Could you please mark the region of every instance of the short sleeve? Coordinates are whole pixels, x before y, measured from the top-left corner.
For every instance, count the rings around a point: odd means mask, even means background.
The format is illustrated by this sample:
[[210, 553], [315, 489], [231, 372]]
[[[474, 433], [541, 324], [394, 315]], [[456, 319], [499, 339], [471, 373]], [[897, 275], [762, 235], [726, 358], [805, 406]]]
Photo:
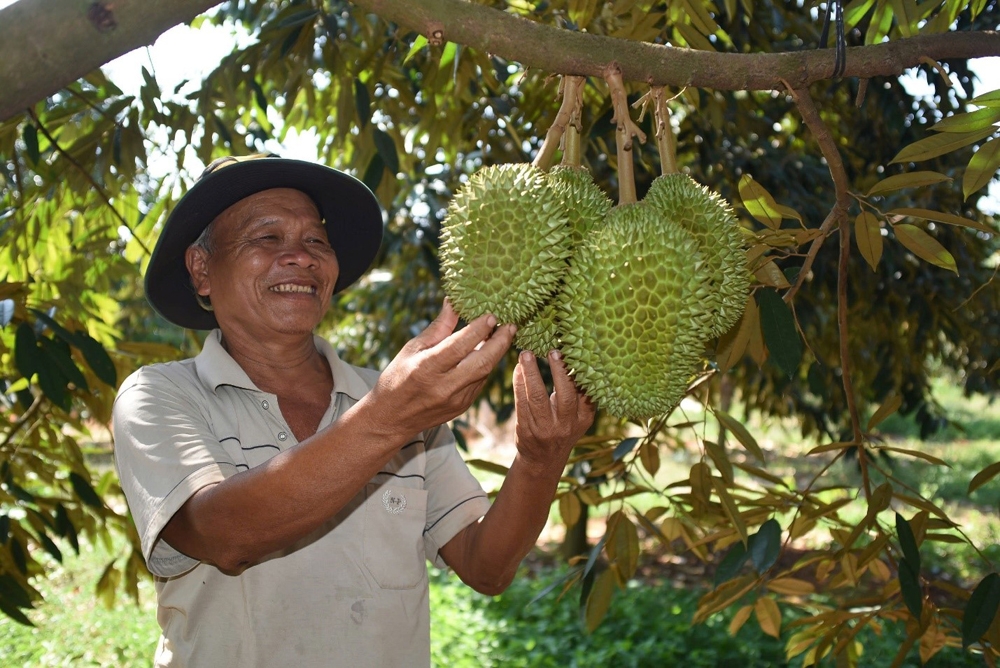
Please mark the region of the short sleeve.
[[197, 392], [180, 384], [155, 367], [146, 367], [131, 375], [120, 388], [113, 412], [113, 430], [115, 446], [115, 463], [126, 499], [140, 537], [143, 556], [150, 571], [157, 576], [170, 577], [182, 574], [197, 565], [198, 561], [181, 553], [159, 539], [160, 532], [181, 506], [199, 489], [221, 481], [238, 471], [213, 432], [208, 417], [199, 405]]
[[425, 486], [428, 493], [427, 508], [427, 524], [424, 531], [425, 554], [436, 567], [446, 569], [447, 565], [439, 555], [440, 548], [446, 544], [465, 527], [483, 517], [491, 506], [487, 495], [478, 481], [472, 474], [458, 451], [453, 434], [447, 425], [442, 425], [426, 433], [425, 448], [426, 457]]

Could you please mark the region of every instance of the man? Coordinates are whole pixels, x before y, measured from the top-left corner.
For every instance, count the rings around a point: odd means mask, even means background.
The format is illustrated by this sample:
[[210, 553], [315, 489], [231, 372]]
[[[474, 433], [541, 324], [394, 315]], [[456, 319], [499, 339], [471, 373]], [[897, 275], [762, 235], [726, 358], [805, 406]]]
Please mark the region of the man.
[[515, 329], [484, 315], [456, 332], [458, 318], [446, 302], [438, 318], [406, 346], [381, 374], [345, 364], [314, 331], [329, 307], [332, 295], [352, 284], [372, 262], [381, 240], [382, 215], [374, 196], [356, 179], [319, 165], [270, 157], [216, 161], [170, 213], [146, 273], [147, 298], [160, 314], [180, 326], [212, 330], [197, 358], [142, 368], [123, 383], [114, 410], [116, 463], [150, 570], [155, 574], [161, 635], [156, 666], [412, 666], [429, 664], [429, 623], [426, 560], [451, 568], [476, 591], [493, 594], [504, 590], [545, 524], [550, 502], [572, 446], [593, 421], [593, 407], [574, 386], [557, 354], [549, 355], [555, 391], [549, 396], [531, 354], [522, 354], [514, 373], [517, 456], [492, 507], [459, 455], [446, 422], [468, 410], [486, 378], [511, 345]]

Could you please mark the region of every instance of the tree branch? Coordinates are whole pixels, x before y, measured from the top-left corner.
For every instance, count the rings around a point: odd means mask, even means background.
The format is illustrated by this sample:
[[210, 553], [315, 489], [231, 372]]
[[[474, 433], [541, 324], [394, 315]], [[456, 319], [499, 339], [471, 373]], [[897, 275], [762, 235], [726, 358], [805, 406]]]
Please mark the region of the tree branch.
[[[520, 63], [527, 67], [555, 73], [601, 77], [610, 64], [619, 63], [624, 80], [677, 87], [687, 86], [725, 90], [771, 90], [781, 88], [783, 79], [798, 89], [833, 76], [835, 49], [806, 49], [794, 52], [744, 54], [707, 52], [565, 30], [464, 0], [353, 0], [356, 5], [383, 18], [419, 32], [432, 41], [451, 41]], [[843, 77], [895, 76], [929, 58], [935, 60], [959, 58], [964, 59], [1000, 55], [1000, 33], [995, 31], [967, 32], [917, 36], [873, 45], [849, 48]]]
[[217, 4], [219, 0], [110, 0], [75, 2], [60, 0], [20, 0], [0, 11], [0, 122], [10, 118], [106, 63], [134, 49], [153, 43], [157, 37], [171, 27], [194, 18]]
[[[849, 265], [851, 232], [848, 216], [851, 199], [849, 191], [849, 182], [841, 156], [829, 129], [823, 121], [808, 90], [804, 89], [791, 89], [793, 97], [806, 125], [813, 134], [828, 165], [835, 188], [835, 204], [820, 229], [838, 227], [840, 240], [837, 287], [838, 301], [838, 328], [839, 350], [843, 388], [852, 426], [853, 440], [857, 447], [866, 498], [871, 498], [871, 487], [867, 467], [867, 454], [864, 448], [860, 419], [853, 389], [849, 348], [847, 282]], [[807, 262], [814, 257], [826, 234], [814, 240]], [[796, 282], [796, 287], [800, 285], [809, 268], [804, 266]]]
[[[835, 56], [834, 49], [811, 49], [780, 53], [719, 53], [667, 46], [573, 31], [535, 22], [517, 15], [464, 0], [354, 0], [360, 8], [426, 36], [432, 42], [452, 41], [551, 73], [601, 77], [610, 63], [619, 62], [624, 80], [677, 87], [690, 86], [723, 90], [770, 90], [780, 88], [783, 79], [799, 89], [832, 76]], [[61, 0], [21, 0], [0, 11], [0, 122], [12, 117], [112, 59], [152, 42], [170, 27], [192, 19], [219, 3], [215, 0], [122, 0], [72, 3]], [[844, 77], [895, 76], [925, 60], [960, 59], [1000, 56], [1000, 32], [982, 31], [925, 35], [873, 45], [849, 48]]]

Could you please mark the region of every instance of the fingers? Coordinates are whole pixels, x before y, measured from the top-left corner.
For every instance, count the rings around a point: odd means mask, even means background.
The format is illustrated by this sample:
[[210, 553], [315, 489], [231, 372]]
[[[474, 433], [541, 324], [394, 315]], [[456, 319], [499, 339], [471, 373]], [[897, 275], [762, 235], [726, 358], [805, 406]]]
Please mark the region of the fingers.
[[436, 319], [410, 342], [419, 350], [424, 350], [432, 348], [440, 343], [453, 333], [459, 319], [449, 300], [445, 299], [440, 312]]
[[582, 394], [573, 381], [560, 352], [553, 349], [549, 355], [549, 361], [553, 382], [553, 397], [554, 407], [558, 415], [565, 415], [576, 412], [578, 402], [581, 398]]
[[519, 356], [519, 361], [515, 369], [515, 374], [519, 374], [519, 378], [515, 378], [515, 393], [520, 388], [521, 397], [516, 397], [527, 402], [529, 406], [547, 404], [549, 396], [540, 372], [536, 358], [531, 352], [522, 351]]

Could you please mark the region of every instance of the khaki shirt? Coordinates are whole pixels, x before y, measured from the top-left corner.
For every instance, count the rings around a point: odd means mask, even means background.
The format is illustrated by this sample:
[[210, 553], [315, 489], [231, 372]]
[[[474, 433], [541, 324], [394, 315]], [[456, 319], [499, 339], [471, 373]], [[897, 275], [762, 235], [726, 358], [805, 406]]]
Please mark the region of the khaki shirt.
[[[259, 390], [222, 347], [220, 331], [211, 332], [201, 353], [193, 359], [144, 367], [124, 381], [114, 407], [115, 461], [149, 569], [156, 576], [157, 616], [162, 632], [154, 665], [199, 668], [293, 666], [425, 666], [429, 664], [429, 613], [426, 559], [444, 568], [438, 550], [466, 526], [482, 517], [490, 507], [487, 496], [462, 460], [447, 425], [414, 436], [344, 509], [312, 534], [233, 577], [182, 554], [159, 538], [166, 523], [195, 491], [264, 462], [297, 443], [279, 410], [277, 396]], [[326, 341], [316, 337], [316, 346], [329, 360], [334, 382], [330, 405], [319, 426], [327, 427], [371, 389], [379, 373], [343, 363]]]

